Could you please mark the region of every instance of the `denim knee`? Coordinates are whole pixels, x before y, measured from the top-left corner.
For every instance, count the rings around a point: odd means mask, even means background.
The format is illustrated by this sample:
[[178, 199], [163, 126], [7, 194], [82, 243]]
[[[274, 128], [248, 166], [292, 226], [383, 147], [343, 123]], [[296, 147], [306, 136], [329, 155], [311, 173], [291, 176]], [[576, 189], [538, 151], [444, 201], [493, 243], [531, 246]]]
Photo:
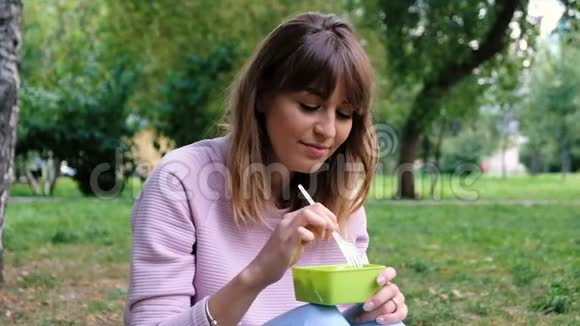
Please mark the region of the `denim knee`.
[[[358, 304], [343, 312], [343, 316], [347, 319], [351, 319], [356, 316], [359, 315], [364, 312], [363, 307], [362, 309], [362, 304]], [[354, 322], [349, 325], [353, 326], [383, 326], [380, 324], [376, 323], [376, 321], [370, 321], [368, 322], [354, 323]], [[387, 325], [385, 326], [405, 326], [405, 324], [401, 322], [396, 323]]]
[[337, 308], [333, 306], [326, 306], [310, 304], [307, 304], [296, 308], [273, 319], [265, 324], [265, 326], [298, 326], [296, 325], [311, 326], [329, 325], [336, 326], [348, 326], [350, 325]]

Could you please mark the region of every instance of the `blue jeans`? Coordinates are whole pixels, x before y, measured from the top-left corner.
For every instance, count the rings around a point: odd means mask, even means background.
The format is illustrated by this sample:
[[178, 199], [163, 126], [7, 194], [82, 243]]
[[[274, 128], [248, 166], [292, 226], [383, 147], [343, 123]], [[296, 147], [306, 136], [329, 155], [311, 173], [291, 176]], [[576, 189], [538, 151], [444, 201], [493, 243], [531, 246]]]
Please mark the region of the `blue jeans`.
[[[307, 304], [289, 311], [267, 322], [264, 326], [342, 326], [375, 326], [380, 324], [373, 321], [371, 322], [359, 323], [351, 323], [346, 319], [359, 314], [362, 310], [362, 305], [357, 305], [350, 309], [342, 313], [334, 306], [326, 306], [311, 304]], [[392, 324], [389, 326], [406, 326], [401, 322], [399, 323]]]

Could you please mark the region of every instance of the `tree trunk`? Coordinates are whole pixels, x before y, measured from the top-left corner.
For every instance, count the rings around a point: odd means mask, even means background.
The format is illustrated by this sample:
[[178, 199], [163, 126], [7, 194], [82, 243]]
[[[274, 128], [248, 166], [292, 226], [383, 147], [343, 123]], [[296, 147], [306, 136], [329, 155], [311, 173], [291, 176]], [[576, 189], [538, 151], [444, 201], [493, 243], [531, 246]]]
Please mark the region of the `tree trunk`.
[[396, 174], [398, 179], [398, 186], [397, 197], [400, 198], [415, 199], [416, 197], [414, 183], [414, 170], [413, 166], [416, 157], [420, 139], [420, 133], [414, 120], [408, 119], [402, 132], [401, 141], [399, 162], [396, 170]]
[[560, 157], [561, 159], [561, 169], [562, 179], [565, 179], [566, 175], [566, 174], [570, 173], [571, 169], [571, 163], [570, 152], [569, 148], [568, 143], [565, 138], [562, 142]]
[[538, 150], [536, 149], [532, 149], [530, 167], [530, 171], [531, 175], [535, 175], [539, 173], [540, 165], [540, 154]]
[[502, 140], [501, 153], [501, 174], [503, 179], [505, 179], [507, 176], [506, 165], [507, 165], [506, 161], [507, 141], [507, 136], [504, 135]]
[[51, 163], [52, 164], [48, 164], [48, 171], [47, 178], [45, 182], [45, 189], [44, 193], [48, 196], [52, 196], [53, 195], [55, 186], [58, 179], [60, 175], [60, 168], [61, 160], [55, 158], [51, 158], [49, 159]]
[[441, 129], [438, 136], [435, 144], [434, 155], [434, 165], [436, 173], [436, 178], [434, 178], [431, 187], [430, 192], [430, 196], [433, 200], [435, 190], [440, 177], [441, 177], [440, 168], [440, 163], [442, 147], [445, 132], [447, 123], [444, 121], [441, 125]]
[[567, 173], [570, 173], [571, 167], [570, 148], [569, 135], [566, 121], [568, 116], [564, 113], [561, 118], [561, 131], [560, 129], [561, 134], [560, 151], [560, 160], [562, 179], [565, 179]]
[[16, 137], [16, 127], [18, 118], [19, 106], [18, 95], [20, 84], [20, 77], [19, 73], [20, 65], [20, 56], [21, 36], [20, 32], [21, 24], [22, 4], [21, 0], [0, 0], [0, 285], [3, 284], [3, 240], [2, 238], [4, 226], [5, 210], [8, 198], [8, 192], [11, 181]]
[[422, 158], [422, 163], [425, 165], [429, 163], [431, 156], [432, 143], [430, 138], [426, 135], [424, 135], [421, 140]]
[[36, 178], [31, 172], [30, 170], [26, 169], [25, 172], [26, 179], [28, 184], [32, 190], [34, 194], [39, 195], [43, 194], [41, 192], [39, 183]]
[[543, 173], [549, 173], [550, 171], [550, 164], [549, 160], [546, 159], [543, 164]]
[[440, 170], [440, 162], [441, 158], [443, 141], [444, 139], [447, 126], [447, 122], [443, 122], [441, 125], [441, 129], [438, 136], [435, 146], [434, 155], [434, 163], [437, 170]]
[[455, 58], [446, 64], [441, 65], [441, 69], [435, 72], [432, 79], [426, 80], [412, 105], [410, 113], [407, 117], [404, 125], [401, 140], [399, 163], [397, 176], [399, 181], [397, 195], [402, 198], [416, 198], [414, 186], [414, 173], [412, 166], [416, 156], [421, 134], [425, 128], [426, 123], [439, 116], [440, 112], [439, 100], [448, 93], [450, 89], [472, 73], [475, 68], [490, 60], [499, 52], [505, 48], [507, 38], [506, 33], [509, 24], [520, 2], [519, 0], [504, 0], [497, 7], [496, 18], [494, 23], [481, 41], [479, 48], [460, 60]]

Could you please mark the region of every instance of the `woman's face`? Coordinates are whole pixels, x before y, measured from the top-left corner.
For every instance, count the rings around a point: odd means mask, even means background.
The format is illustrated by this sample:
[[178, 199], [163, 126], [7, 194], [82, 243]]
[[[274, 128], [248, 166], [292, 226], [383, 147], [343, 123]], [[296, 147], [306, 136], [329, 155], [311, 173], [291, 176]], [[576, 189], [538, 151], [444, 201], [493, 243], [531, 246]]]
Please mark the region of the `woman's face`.
[[314, 93], [307, 91], [277, 94], [271, 99], [264, 111], [266, 119], [266, 128], [277, 162], [282, 164], [291, 172], [311, 173], [319, 169], [322, 164], [345, 142], [352, 128], [352, 119], [353, 109], [346, 101], [343, 83], [339, 82], [333, 93], [326, 102]]

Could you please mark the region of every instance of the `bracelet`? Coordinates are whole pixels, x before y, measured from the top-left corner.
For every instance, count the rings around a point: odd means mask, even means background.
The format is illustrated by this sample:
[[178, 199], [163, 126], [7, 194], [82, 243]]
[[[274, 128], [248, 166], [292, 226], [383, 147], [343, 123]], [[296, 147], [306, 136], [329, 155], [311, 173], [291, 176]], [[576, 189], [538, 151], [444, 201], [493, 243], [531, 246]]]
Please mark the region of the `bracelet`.
[[208, 320], [210, 324], [210, 325], [215, 326], [219, 326], [218, 322], [211, 316], [209, 309], [209, 297], [206, 301], [205, 306], [205, 312]]

